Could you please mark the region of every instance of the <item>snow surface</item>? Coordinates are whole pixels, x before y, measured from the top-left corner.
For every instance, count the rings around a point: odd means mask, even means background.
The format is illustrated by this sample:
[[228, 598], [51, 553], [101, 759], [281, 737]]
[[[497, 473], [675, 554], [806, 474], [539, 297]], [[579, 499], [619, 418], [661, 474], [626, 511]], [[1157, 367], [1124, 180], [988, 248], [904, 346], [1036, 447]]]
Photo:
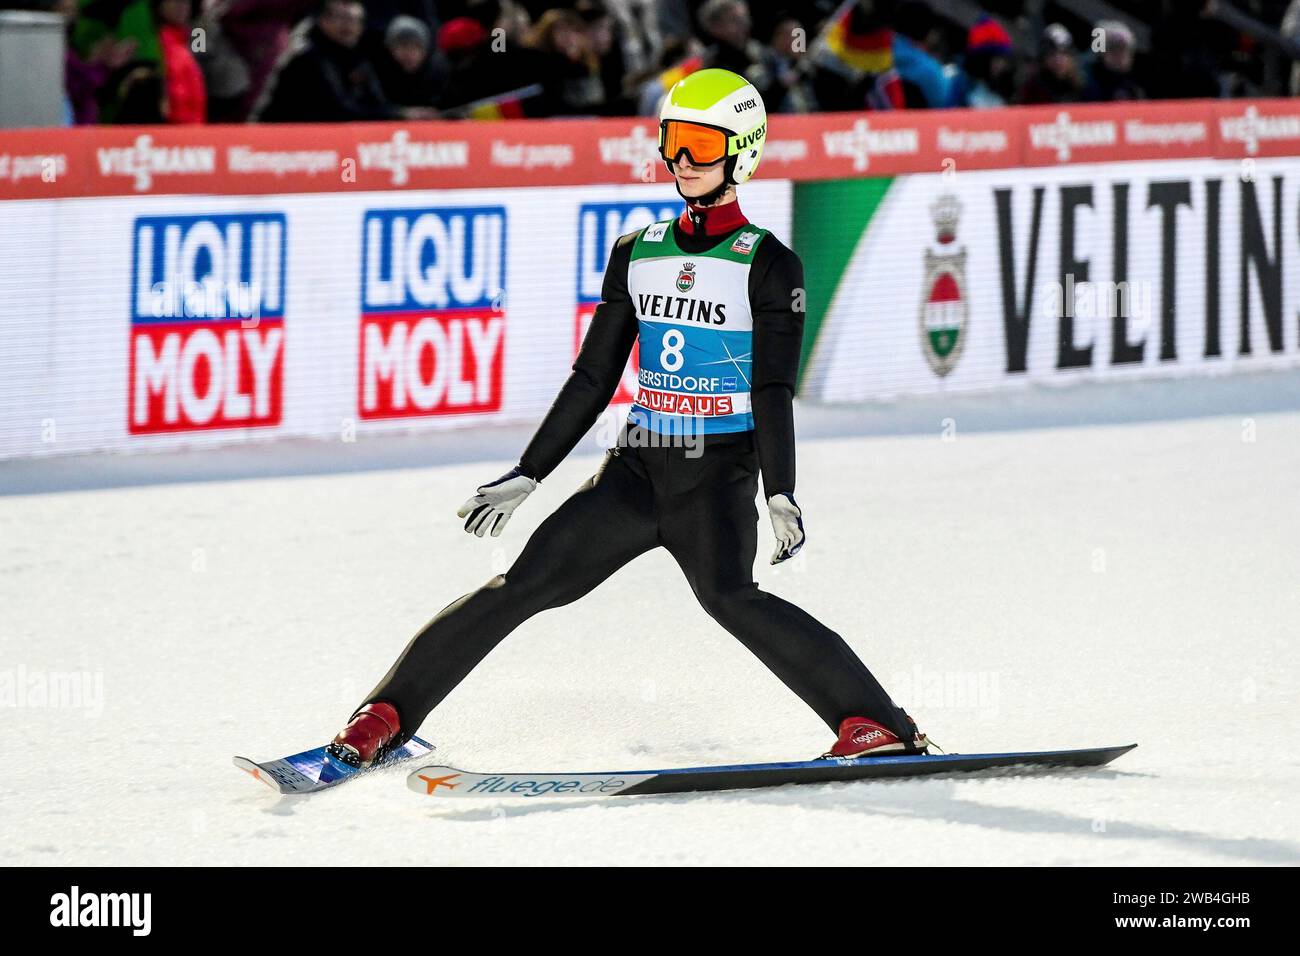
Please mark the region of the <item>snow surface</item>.
[[[0, 463], [0, 651], [0, 720], [6, 764], [0, 790], [0, 864], [165, 864], [1292, 864], [1300, 862], [1300, 498], [1300, 372], [1220, 380], [1097, 386], [1010, 395], [918, 400], [849, 410], [800, 407], [799, 497], [811, 536], [803, 554], [784, 567], [769, 568], [770, 529], [761, 535], [758, 580], [839, 629], [935, 741], [963, 752], [1141, 744], [1109, 769], [1031, 777], [848, 783], [721, 794], [564, 801], [437, 802], [404, 789], [405, 769], [385, 770], [319, 796], [281, 798], [230, 766], [232, 753], [268, 760], [325, 741], [429, 616], [508, 565], [534, 527], [593, 470], [598, 452], [587, 440], [517, 514], [501, 540], [465, 536], [454, 511], [475, 485], [506, 470], [527, 431], [371, 439], [352, 447], [283, 443], [208, 452]], [[672, 560], [662, 550], [639, 558], [582, 602], [535, 617], [500, 646], [423, 725], [442, 762], [480, 771], [611, 770], [812, 757], [830, 742], [825, 726], [698, 608]], [[84, 694], [54, 702], [31, 695], [55, 679]], [[943, 440], [941, 418], [954, 419], [956, 440]]]

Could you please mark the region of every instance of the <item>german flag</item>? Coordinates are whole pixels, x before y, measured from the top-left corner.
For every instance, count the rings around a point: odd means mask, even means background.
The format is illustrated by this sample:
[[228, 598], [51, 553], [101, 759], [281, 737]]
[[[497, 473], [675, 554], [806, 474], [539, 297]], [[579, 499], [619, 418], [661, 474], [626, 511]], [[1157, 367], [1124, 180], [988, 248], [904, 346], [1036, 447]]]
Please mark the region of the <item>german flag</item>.
[[531, 84], [524, 87], [483, 99], [477, 100], [463, 106], [447, 112], [448, 117], [460, 117], [479, 120], [496, 120], [526, 118], [525, 101], [541, 93], [542, 89], [541, 84]]
[[469, 110], [467, 114], [467, 118], [479, 120], [495, 120], [524, 118], [525, 114], [521, 99], [513, 98], [487, 101]]
[[848, 69], [860, 74], [882, 74], [893, 68], [892, 44], [894, 32], [889, 27], [870, 23], [855, 0], [846, 0], [831, 18], [825, 31], [823, 39], [827, 49]]
[[686, 76], [700, 69], [703, 64], [703, 57], [697, 55], [682, 61], [660, 74], [660, 82], [665, 92]]

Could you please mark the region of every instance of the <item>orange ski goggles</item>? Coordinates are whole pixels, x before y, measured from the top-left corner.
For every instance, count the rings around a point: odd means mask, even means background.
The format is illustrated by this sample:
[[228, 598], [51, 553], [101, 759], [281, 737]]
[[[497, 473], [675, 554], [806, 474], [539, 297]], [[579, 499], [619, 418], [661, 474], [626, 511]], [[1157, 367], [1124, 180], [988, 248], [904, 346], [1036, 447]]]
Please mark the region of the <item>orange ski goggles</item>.
[[684, 152], [692, 165], [711, 165], [725, 158], [728, 153], [728, 132], [719, 128], [688, 121], [667, 119], [660, 122], [660, 155], [666, 162], [676, 162]]

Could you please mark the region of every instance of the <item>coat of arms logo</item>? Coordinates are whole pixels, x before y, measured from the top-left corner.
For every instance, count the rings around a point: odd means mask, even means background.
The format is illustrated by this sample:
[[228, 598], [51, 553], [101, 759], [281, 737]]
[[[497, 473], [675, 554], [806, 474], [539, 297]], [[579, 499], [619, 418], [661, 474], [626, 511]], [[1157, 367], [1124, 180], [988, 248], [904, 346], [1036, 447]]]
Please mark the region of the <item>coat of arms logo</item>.
[[956, 365], [964, 348], [969, 318], [969, 303], [966, 279], [966, 249], [955, 245], [957, 227], [962, 209], [960, 201], [953, 194], [943, 194], [933, 203], [930, 210], [936, 229], [936, 244], [924, 252], [924, 275], [920, 307], [920, 327], [923, 351], [933, 371], [940, 377], [946, 376]]
[[692, 262], [686, 262], [679, 273], [676, 281], [676, 285], [679, 291], [686, 292], [692, 288], [695, 282], [695, 271], [696, 265]]

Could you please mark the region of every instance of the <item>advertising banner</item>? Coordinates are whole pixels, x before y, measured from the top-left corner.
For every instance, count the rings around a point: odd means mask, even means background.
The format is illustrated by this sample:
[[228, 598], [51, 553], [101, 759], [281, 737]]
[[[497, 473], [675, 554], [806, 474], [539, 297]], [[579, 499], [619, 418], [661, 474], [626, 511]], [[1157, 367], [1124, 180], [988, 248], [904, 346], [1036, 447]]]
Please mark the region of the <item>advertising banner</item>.
[[794, 242], [807, 267], [809, 291], [801, 395], [819, 401], [848, 402], [888, 396], [1133, 376], [1164, 376], [1300, 365], [1300, 163], [1263, 157], [1244, 169], [1240, 161], [1139, 162], [799, 184], [795, 188]]
[[[205, 445], [298, 435], [348, 441], [368, 431], [458, 427], [539, 421], [567, 375], [598, 304], [607, 256], [619, 236], [681, 213], [683, 204], [670, 184], [427, 191], [311, 195], [110, 197], [0, 203], [0, 299], [4, 337], [0, 349], [0, 457]], [[791, 185], [781, 180], [748, 184], [742, 205], [747, 215], [789, 243]], [[614, 403], [630, 404], [636, 391], [636, 351]]]

